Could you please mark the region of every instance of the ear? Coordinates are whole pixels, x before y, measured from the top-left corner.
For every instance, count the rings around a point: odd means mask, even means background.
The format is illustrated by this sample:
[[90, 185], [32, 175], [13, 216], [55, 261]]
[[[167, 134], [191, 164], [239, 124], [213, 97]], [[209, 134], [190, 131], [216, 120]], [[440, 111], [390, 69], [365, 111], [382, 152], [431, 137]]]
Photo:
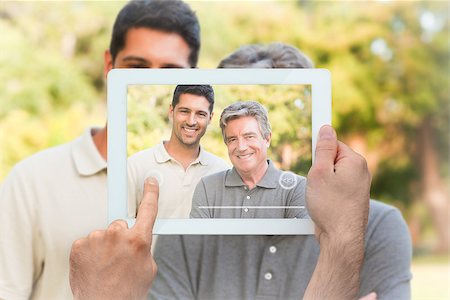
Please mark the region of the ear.
[[172, 103], [169, 107], [168, 116], [169, 120], [173, 121], [174, 106], [173, 108]]
[[109, 50], [105, 50], [104, 55], [104, 76], [105, 80], [107, 78], [107, 74], [113, 67], [112, 55], [111, 54]]
[[208, 123], [208, 125], [211, 123], [214, 113], [215, 112], [211, 112], [210, 115]]
[[271, 146], [270, 145], [272, 133], [270, 132], [266, 139], [266, 144], [267, 148]]

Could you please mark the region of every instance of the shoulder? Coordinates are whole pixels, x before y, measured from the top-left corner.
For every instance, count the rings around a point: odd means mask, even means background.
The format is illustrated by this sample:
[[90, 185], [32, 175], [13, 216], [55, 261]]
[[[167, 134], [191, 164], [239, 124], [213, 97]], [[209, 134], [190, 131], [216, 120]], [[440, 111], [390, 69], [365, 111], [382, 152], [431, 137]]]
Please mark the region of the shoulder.
[[72, 144], [76, 141], [73, 141], [68, 143], [50, 148], [40, 151], [32, 155], [17, 163], [14, 167], [11, 173], [18, 175], [26, 175], [39, 174], [44, 170], [48, 170], [56, 166], [67, 166], [67, 164], [72, 162], [71, 157], [71, 152]]
[[25, 198], [25, 194], [30, 199], [34, 197], [38, 190], [44, 190], [49, 184], [53, 184], [55, 180], [66, 174], [71, 174], [75, 167], [71, 155], [72, 142], [43, 150], [28, 157], [16, 164], [11, 171], [0, 184], [0, 198]]
[[406, 223], [400, 211], [396, 208], [392, 206], [375, 200], [370, 200], [369, 215], [366, 236], [366, 245], [379, 246], [393, 241], [398, 247], [402, 247], [409, 251], [410, 245], [411, 244], [409, 231]]
[[229, 163], [228, 163], [223, 159], [222, 158], [211, 153], [207, 151], [203, 151], [201, 160], [204, 160], [207, 164], [211, 166], [215, 169], [219, 171], [220, 170], [229, 169], [230, 167]]
[[307, 178], [301, 175], [299, 175], [291, 171], [284, 171], [279, 169], [274, 166], [274, 173], [273, 173], [281, 188], [290, 191], [295, 191], [295, 194], [299, 192], [304, 193], [305, 191], [306, 186]]
[[366, 254], [369, 256], [383, 254], [385, 255], [384, 260], [388, 257], [394, 257], [400, 260], [406, 259], [408, 262], [412, 254], [411, 238], [408, 227], [400, 211], [396, 208], [390, 205], [385, 204], [374, 200], [370, 200], [369, 217], [366, 234]]
[[396, 208], [390, 205], [374, 200], [370, 200], [369, 213], [368, 225], [367, 229], [367, 233], [370, 234], [377, 230], [377, 228], [381, 227], [385, 229], [389, 229], [393, 232], [402, 231], [406, 228], [406, 223], [400, 211]]
[[156, 150], [157, 146], [155, 146], [144, 150], [142, 150], [128, 157], [128, 162], [130, 162], [134, 163], [139, 162], [143, 160], [148, 160], [150, 156], [151, 157], [154, 157], [154, 154]]
[[228, 173], [232, 170], [231, 169], [227, 169], [227, 170], [220, 171], [206, 176], [202, 177], [200, 181], [201, 182], [205, 185], [210, 186], [219, 186], [217, 185], [223, 186]]
[[225, 179], [227, 175], [231, 170], [232, 169], [228, 169], [226, 170], [221, 171], [202, 177], [202, 179], [201, 180], [205, 182], [215, 182], [219, 181], [221, 182]]

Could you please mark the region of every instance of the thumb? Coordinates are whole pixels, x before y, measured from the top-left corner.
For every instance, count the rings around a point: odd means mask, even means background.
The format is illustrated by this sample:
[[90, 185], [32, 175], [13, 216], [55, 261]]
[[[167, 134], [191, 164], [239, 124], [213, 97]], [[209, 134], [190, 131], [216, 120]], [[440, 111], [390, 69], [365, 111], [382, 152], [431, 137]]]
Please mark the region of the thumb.
[[338, 145], [336, 133], [334, 129], [329, 125], [323, 125], [320, 129], [315, 151], [315, 160], [313, 163], [312, 168], [317, 168], [321, 170], [325, 170], [334, 171], [334, 167], [335, 161], [337, 155]]
[[371, 293], [359, 299], [360, 300], [377, 300], [377, 294], [375, 292], [371, 292]]

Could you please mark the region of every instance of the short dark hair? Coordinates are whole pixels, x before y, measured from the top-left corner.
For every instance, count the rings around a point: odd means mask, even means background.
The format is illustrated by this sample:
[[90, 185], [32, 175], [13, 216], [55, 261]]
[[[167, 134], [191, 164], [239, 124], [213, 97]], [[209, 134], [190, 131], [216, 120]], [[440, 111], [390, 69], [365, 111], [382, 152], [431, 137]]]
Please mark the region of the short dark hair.
[[195, 12], [185, 3], [179, 0], [133, 0], [128, 3], [122, 8], [117, 17], [114, 24], [110, 45], [110, 52], [114, 63], [114, 61], [119, 51], [125, 47], [125, 43], [126, 35], [131, 28], [148, 28], [162, 31], [170, 33], [175, 33], [181, 36], [190, 48], [189, 63], [192, 67], [196, 67], [198, 60], [200, 45], [200, 26]]
[[214, 106], [214, 91], [211, 85], [178, 85], [175, 89], [173, 94], [172, 103], [172, 107], [175, 108], [175, 106], [179, 103], [179, 99], [182, 94], [189, 94], [206, 97], [205, 98], [209, 103], [209, 109], [210, 113], [212, 113]]
[[266, 45], [255, 44], [243, 46], [224, 59], [220, 62], [218, 68], [313, 68], [314, 66], [310, 58], [298, 49], [288, 44], [277, 42]]

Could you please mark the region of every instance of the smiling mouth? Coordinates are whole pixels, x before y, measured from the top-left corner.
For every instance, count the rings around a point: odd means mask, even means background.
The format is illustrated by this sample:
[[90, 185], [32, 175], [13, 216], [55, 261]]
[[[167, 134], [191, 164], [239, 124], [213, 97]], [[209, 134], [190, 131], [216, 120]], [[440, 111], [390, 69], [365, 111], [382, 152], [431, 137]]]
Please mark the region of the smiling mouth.
[[195, 128], [182, 127], [185, 132], [190, 133], [191, 133], [191, 134], [196, 132], [198, 130]]
[[250, 158], [254, 153], [248, 153], [250, 154], [238, 155], [237, 154], [238, 159], [244, 159], [242, 160]]

